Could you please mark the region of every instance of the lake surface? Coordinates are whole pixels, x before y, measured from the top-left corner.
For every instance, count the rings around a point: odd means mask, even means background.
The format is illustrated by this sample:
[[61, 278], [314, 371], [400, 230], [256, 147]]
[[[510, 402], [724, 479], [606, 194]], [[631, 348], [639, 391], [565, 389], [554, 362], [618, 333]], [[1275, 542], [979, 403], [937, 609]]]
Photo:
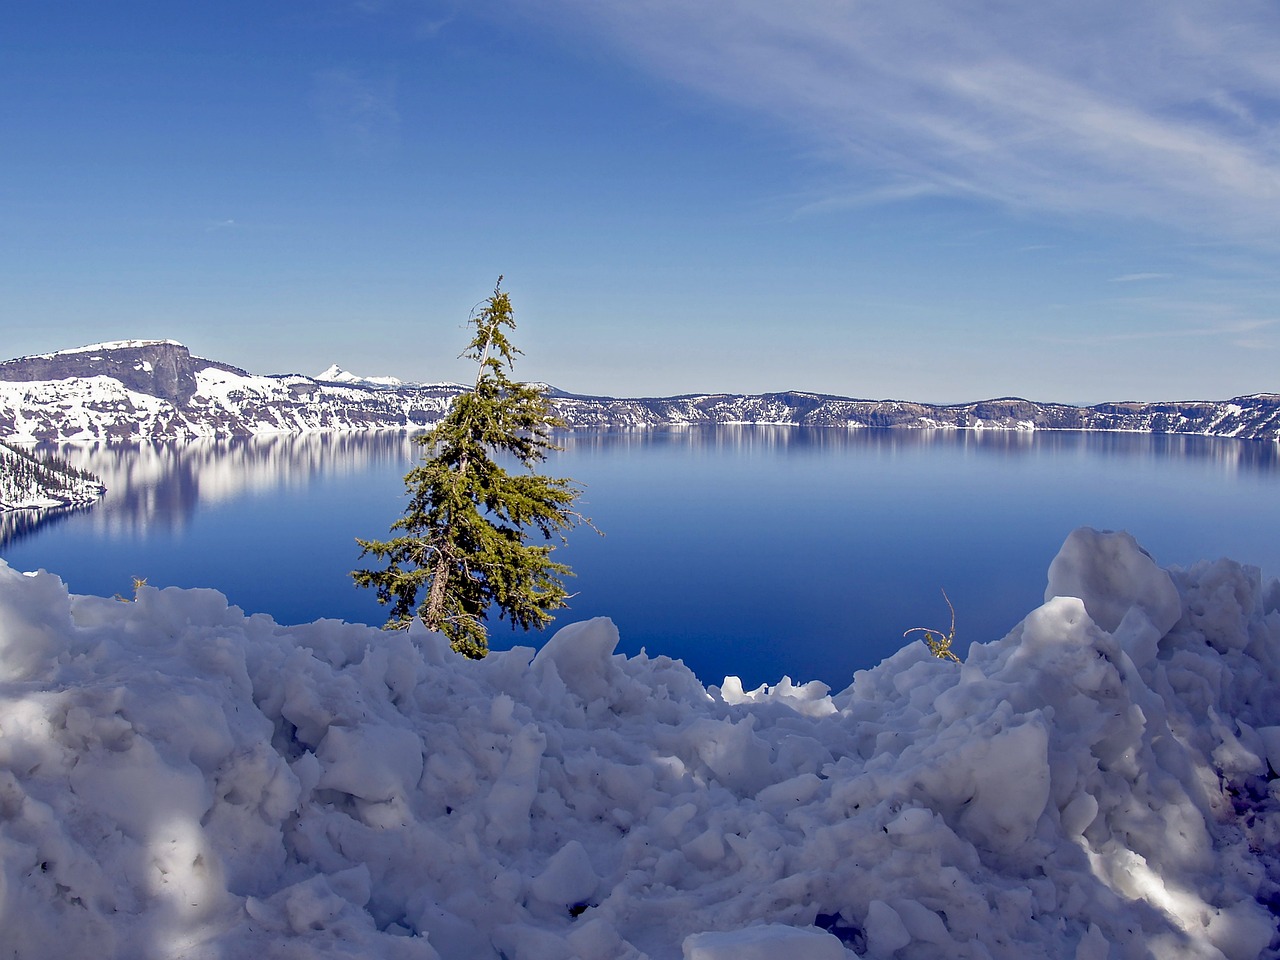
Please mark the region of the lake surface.
[[[545, 470], [586, 484], [583, 508], [606, 536], [579, 527], [556, 555], [574, 567], [572, 610], [561, 611], [558, 624], [607, 614], [621, 629], [623, 652], [680, 657], [708, 684], [736, 674], [750, 687], [781, 678], [820, 679], [836, 688], [900, 647], [907, 627], [948, 627], [944, 587], [957, 609], [957, 649], [1002, 636], [1042, 600], [1047, 567], [1067, 534], [1079, 525], [1128, 530], [1164, 566], [1228, 556], [1280, 576], [1280, 447], [1256, 442], [1120, 434], [963, 432], [724, 426], [661, 431], [572, 433]], [[130, 447], [62, 446], [58, 452], [103, 477], [110, 492], [99, 505], [26, 530], [9, 526], [0, 556], [18, 570], [45, 568], [60, 575], [75, 593], [129, 596], [134, 575], [156, 586], [215, 587], [248, 613], [265, 612], [284, 624], [329, 617], [381, 625], [386, 616], [370, 592], [354, 588], [348, 572], [362, 564], [354, 537], [383, 538], [405, 505], [403, 478], [420, 451], [405, 435], [387, 433], [273, 437]], [[501, 623], [490, 632], [494, 648], [542, 642]]]

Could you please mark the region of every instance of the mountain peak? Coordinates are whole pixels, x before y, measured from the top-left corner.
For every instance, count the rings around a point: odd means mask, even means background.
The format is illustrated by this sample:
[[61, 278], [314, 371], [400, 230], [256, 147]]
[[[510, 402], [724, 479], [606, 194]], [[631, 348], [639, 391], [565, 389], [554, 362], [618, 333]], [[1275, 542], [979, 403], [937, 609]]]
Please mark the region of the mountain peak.
[[391, 388], [409, 385], [397, 377], [363, 377], [345, 370], [336, 363], [331, 365], [325, 370], [311, 378], [320, 382], [339, 383], [382, 388]]

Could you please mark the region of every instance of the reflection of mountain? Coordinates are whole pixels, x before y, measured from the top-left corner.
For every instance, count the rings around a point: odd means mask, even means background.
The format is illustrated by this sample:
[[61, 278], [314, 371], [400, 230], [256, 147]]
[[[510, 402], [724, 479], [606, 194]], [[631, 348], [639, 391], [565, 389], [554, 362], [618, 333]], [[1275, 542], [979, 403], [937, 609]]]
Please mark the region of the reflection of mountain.
[[[191, 356], [185, 346], [169, 341], [125, 341], [0, 363], [0, 437], [32, 441], [120, 441], [422, 428], [436, 422], [462, 388], [452, 384], [397, 384], [386, 378], [357, 378], [326, 371], [344, 382], [300, 376], [255, 376], [228, 365]], [[1225, 401], [1157, 403], [1109, 403], [1083, 407], [1006, 398], [954, 405], [853, 399], [794, 391], [752, 396], [725, 394], [629, 399], [579, 396], [552, 389], [549, 393], [565, 422], [573, 428], [656, 427], [703, 424], [766, 424], [834, 427], [1006, 431], [1088, 430], [1280, 440], [1280, 395], [1262, 394]]]
[[97, 501], [104, 493], [103, 485], [97, 477], [61, 458], [44, 453], [35, 455], [28, 451], [10, 446], [0, 441], [0, 545], [15, 541], [54, 520]]
[[93, 512], [91, 522], [98, 529], [113, 532], [140, 532], [156, 524], [160, 529], [181, 529], [201, 502], [214, 503], [234, 498], [247, 491], [287, 488], [302, 491], [321, 473], [358, 472], [374, 464], [386, 464], [386, 470], [403, 474], [419, 453], [409, 434], [403, 432], [367, 433], [343, 433], [281, 434], [220, 440], [203, 439], [182, 443], [169, 443], [68, 445], [58, 448], [63, 455], [103, 478], [111, 492]]
[[[184, 530], [201, 508], [254, 493], [289, 489], [302, 501], [321, 475], [402, 477], [419, 459], [422, 452], [406, 432], [362, 432], [343, 434], [280, 435], [174, 443], [61, 445], [56, 452], [103, 478], [109, 494], [87, 513], [79, 510], [0, 512], [0, 548], [72, 517], [99, 536], [142, 537]], [[632, 451], [645, 458], [669, 456], [678, 469], [716, 451], [759, 451], [766, 460], [779, 452], [798, 459], [839, 452], [866, 463], [919, 453], [928, 448], [995, 460], [1052, 455], [1062, 464], [1102, 457], [1139, 466], [1181, 460], [1210, 462], [1224, 475], [1280, 475], [1280, 445], [1191, 436], [1147, 436], [1111, 433], [921, 430], [864, 430], [728, 424], [663, 428], [568, 431], [557, 438], [566, 451], [546, 464], [548, 473], [573, 476], [595, 454], [614, 461]]]
[[[85, 520], [100, 532], [111, 534], [155, 532], [185, 528], [199, 506], [233, 500], [245, 493], [283, 489], [297, 491], [300, 497], [321, 474], [362, 475], [371, 469], [399, 478], [419, 460], [422, 452], [406, 432], [363, 432], [347, 434], [279, 435], [181, 443], [64, 445], [58, 452], [103, 478], [111, 492]], [[838, 430], [790, 426], [707, 425], [650, 430], [569, 431], [557, 437], [568, 461], [597, 453], [612, 456], [630, 449], [652, 455], [669, 451], [685, 462], [702, 451], [733, 450], [785, 451], [789, 457], [843, 450], [865, 461], [937, 446], [997, 458], [1052, 454], [1068, 459], [1075, 453], [1145, 461], [1189, 459], [1211, 461], [1226, 473], [1280, 474], [1280, 447], [1274, 444], [1244, 444], [1217, 438], [1120, 434], [996, 432], [924, 430]], [[14, 527], [24, 521], [12, 520], [0, 530], [0, 542], [25, 535], [32, 526]], [[548, 472], [575, 470], [553, 458], [547, 465]]]
[[779, 449], [795, 455], [808, 449], [826, 451], [845, 448], [863, 455], [879, 455], [943, 444], [979, 454], [1011, 456], [1035, 453], [1076, 451], [1122, 459], [1184, 459], [1212, 461], [1228, 472], [1280, 473], [1280, 445], [1273, 443], [1237, 443], [1225, 438], [1173, 434], [1148, 435], [1120, 432], [908, 429], [904, 430], [881, 429], [851, 430], [784, 425], [728, 424], [696, 424], [688, 426], [638, 430], [630, 429], [581, 430], [562, 434], [557, 441], [569, 451], [614, 450], [629, 447], [664, 448], [692, 450], [709, 447]]
[[72, 515], [89, 508], [82, 506], [70, 506], [59, 508], [32, 509], [0, 511], [0, 547], [16, 543], [30, 536], [39, 530], [44, 530], [65, 520]]

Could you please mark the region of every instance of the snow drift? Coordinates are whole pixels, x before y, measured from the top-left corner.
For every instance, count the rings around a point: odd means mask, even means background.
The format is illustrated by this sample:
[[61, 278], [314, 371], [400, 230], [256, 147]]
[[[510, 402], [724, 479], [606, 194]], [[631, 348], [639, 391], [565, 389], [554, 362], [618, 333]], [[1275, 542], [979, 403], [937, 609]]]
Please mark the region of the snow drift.
[[288, 628], [230, 606], [216, 591], [140, 588], [135, 602], [71, 595], [54, 575], [0, 569], [0, 943], [7, 958], [213, 958], [313, 957], [752, 960], [756, 958], [1250, 958], [1276, 955], [1280, 828], [1280, 585], [1228, 560], [1164, 572], [1128, 536], [1080, 529], [1070, 536], [1050, 570], [1046, 601], [1003, 640], [973, 645], [963, 667], [932, 659], [921, 643], [910, 645], [833, 696], [821, 683], [704, 687], [678, 661], [613, 654], [618, 634], [607, 619], [569, 625], [537, 652], [523, 647], [469, 663], [428, 632], [391, 633], [329, 620]]

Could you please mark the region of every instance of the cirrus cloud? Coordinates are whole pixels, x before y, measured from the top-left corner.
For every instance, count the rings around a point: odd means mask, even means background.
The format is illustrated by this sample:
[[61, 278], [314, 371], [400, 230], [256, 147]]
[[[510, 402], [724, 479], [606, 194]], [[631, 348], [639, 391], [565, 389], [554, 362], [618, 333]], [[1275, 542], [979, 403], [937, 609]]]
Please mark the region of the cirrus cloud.
[[632, 0], [625, 4], [601, 4], [593, 0], [532, 0], [519, 7], [535, 18], [602, 38], [661, 77], [789, 127], [844, 166], [851, 183], [845, 195], [888, 198], [936, 193], [982, 198], [1019, 209], [1140, 219], [1230, 238], [1274, 238], [1280, 218], [1280, 57], [1280, 7], [1255, 0], [1225, 6], [1194, 0], [1047, 0], [1031, 5], [1004, 0], [859, 0], [801, 0], [783, 5], [773, 0]]
[[339, 155], [368, 159], [393, 151], [399, 141], [400, 116], [396, 105], [396, 85], [393, 79], [371, 77], [350, 69], [341, 68], [317, 72], [313, 77], [312, 106], [331, 148]]

